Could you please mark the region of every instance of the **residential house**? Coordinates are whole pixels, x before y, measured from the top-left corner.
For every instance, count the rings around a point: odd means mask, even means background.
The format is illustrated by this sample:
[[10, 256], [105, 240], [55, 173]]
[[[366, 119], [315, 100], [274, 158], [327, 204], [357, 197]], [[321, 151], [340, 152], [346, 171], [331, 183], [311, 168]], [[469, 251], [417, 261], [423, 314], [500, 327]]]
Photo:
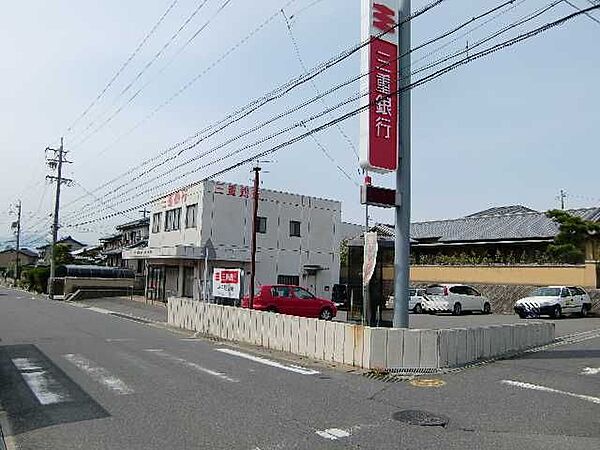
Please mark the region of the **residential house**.
[[[62, 244], [68, 247], [70, 252], [81, 249], [87, 245], [76, 240], [70, 236], [65, 236], [67, 237], [62, 238], [57, 241], [57, 244]], [[51, 244], [48, 243], [44, 245], [37, 248], [39, 255], [39, 261], [44, 264], [50, 264], [51, 248]]]

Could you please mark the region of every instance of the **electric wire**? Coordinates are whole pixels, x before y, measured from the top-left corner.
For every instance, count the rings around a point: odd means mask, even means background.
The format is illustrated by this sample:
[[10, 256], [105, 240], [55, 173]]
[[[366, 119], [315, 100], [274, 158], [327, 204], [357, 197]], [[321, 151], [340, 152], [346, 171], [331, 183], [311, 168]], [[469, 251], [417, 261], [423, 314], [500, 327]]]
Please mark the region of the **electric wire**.
[[[142, 76], [161, 56], [170, 46], [204, 6], [208, 0], [202, 0], [194, 10], [185, 20], [179, 28], [163, 45], [135, 76], [121, 91], [113, 102], [113, 107], [124, 94], [128, 92], [131, 88]], [[119, 107], [111, 114], [106, 118], [93, 130], [82, 139], [72, 146], [72, 148], [77, 148], [94, 135], [102, 128], [109, 123], [129, 104], [136, 98], [137, 93]], [[99, 115], [96, 119], [91, 121], [81, 133], [84, 133], [92, 127], [100, 117]]]
[[[116, 177], [93, 190], [95, 192], [132, 173], [136, 170], [143, 167], [153, 161], [178, 148], [201, 134], [222, 123], [231, 124], [236, 122], [247, 116], [266, 104], [286, 94], [295, 88], [309, 81], [324, 71], [346, 59], [371, 42], [372, 40], [392, 31], [403, 23], [418, 17], [444, 2], [446, 0], [435, 0], [431, 2], [381, 33], [347, 49], [330, 59], [314, 67], [308, 75], [304, 74], [291, 80], [259, 98], [254, 100], [230, 114], [223, 119], [201, 130], [194, 135], [170, 147], [156, 156], [148, 159], [137, 166], [130, 169], [123, 174]], [[280, 13], [278, 11], [267, 20], [272, 20]], [[70, 204], [77, 202], [85, 196], [73, 200]], [[196, 145], [194, 145], [188, 148], [192, 148]]]
[[[563, 24], [576, 17], [586, 13], [600, 8], [600, 5], [598, 5], [575, 12], [552, 22], [547, 23], [530, 31], [487, 48], [468, 56], [414, 82], [403, 88], [391, 93], [390, 95], [396, 95], [401, 92], [421, 86], [457, 68], [533, 37], [548, 30]], [[232, 170], [256, 159], [278, 151], [308, 137], [310, 134], [317, 133], [332, 126], [337, 122], [343, 121], [358, 114], [372, 105], [370, 102], [333, 120], [312, 129], [287, 141], [237, 162], [208, 176], [201, 180], [193, 182], [193, 184], [210, 179], [214, 178]], [[96, 218], [77, 224], [70, 226], [92, 223], [125, 213], [137, 208], [151, 204], [155, 200], [151, 200], [119, 212]], [[216, 161], [217, 162], [230, 157], [240, 152], [241, 148], [223, 157]]]
[[105, 86], [96, 97], [88, 106], [71, 124], [67, 129], [67, 133], [70, 133], [79, 121], [85, 117], [88, 113], [100, 100], [135, 57], [150, 38], [159, 27], [170, 12], [178, 2], [178, 0], [174, 0], [163, 13], [151, 29], [144, 37], [142, 40]]

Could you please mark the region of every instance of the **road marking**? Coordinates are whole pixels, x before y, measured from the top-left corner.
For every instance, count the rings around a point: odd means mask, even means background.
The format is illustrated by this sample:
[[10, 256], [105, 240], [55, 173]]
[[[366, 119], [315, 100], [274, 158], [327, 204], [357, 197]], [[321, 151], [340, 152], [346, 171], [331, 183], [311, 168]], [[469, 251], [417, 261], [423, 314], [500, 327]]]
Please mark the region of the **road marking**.
[[216, 371], [203, 367], [196, 363], [188, 361], [183, 358], [178, 357], [170, 354], [161, 349], [146, 349], [145, 351], [151, 352], [160, 356], [164, 358], [178, 363], [185, 366], [193, 369], [200, 372], [214, 376], [222, 380], [236, 383], [241, 380], [234, 378], [228, 376], [224, 373]]
[[92, 361], [79, 354], [65, 354], [63, 357], [78, 368], [86, 373], [93, 379], [111, 390], [123, 395], [128, 394], [133, 394], [134, 390], [127, 385], [127, 384], [104, 368], [97, 365]]
[[134, 341], [137, 339], [131, 338], [109, 338], [105, 340], [107, 341], [105, 342], [129, 342]]
[[547, 387], [524, 382], [515, 381], [511, 380], [501, 380], [501, 383], [512, 386], [519, 387], [519, 388], [535, 390], [539, 391], [559, 394], [572, 397], [591, 402], [596, 404], [600, 404], [600, 398], [586, 395], [578, 394]]
[[101, 313], [106, 314], [111, 314], [112, 312], [112, 311], [102, 308], [91, 306], [93, 307], [89, 307], [85, 308], [85, 309]]
[[224, 348], [220, 348], [215, 350], [216, 351], [243, 358], [259, 363], [273, 367], [297, 373], [304, 375], [312, 375], [319, 374], [319, 372], [315, 370], [306, 368], [296, 365], [285, 365], [281, 363], [261, 357], [256, 356], [240, 352], [232, 349]]
[[586, 367], [582, 370], [581, 374], [584, 375], [596, 375], [600, 374], [600, 368], [596, 368]]
[[64, 402], [70, 400], [69, 396], [60, 392], [60, 386], [58, 382], [49, 375], [47, 370], [44, 369], [34, 361], [28, 358], [15, 358], [11, 360], [19, 372], [22, 377], [36, 398], [42, 405], [46, 405]]
[[446, 382], [440, 379], [434, 378], [417, 378], [409, 381], [410, 384], [415, 387], [439, 387], [443, 386], [447, 383]]
[[341, 438], [350, 437], [350, 432], [346, 430], [335, 428], [331, 428], [324, 430], [316, 430], [316, 434], [324, 438], [331, 440], [337, 440]]

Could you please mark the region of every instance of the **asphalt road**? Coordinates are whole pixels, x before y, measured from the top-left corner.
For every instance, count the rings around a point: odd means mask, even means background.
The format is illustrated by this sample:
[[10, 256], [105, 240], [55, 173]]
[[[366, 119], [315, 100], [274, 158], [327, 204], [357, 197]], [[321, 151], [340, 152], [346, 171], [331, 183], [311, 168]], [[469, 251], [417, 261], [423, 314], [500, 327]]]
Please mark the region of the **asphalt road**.
[[[0, 289], [0, 404], [9, 427], [9, 443], [23, 449], [208, 449], [431, 448], [470, 448], [587, 449], [600, 447], [600, 335], [576, 343], [434, 378], [445, 383], [439, 387], [415, 387], [407, 382], [385, 383], [342, 368], [296, 360], [213, 341], [193, 338], [188, 334], [108, 314], [101, 308], [83, 308], [59, 302], [32, 299], [28, 294]], [[397, 414], [407, 410], [423, 410], [448, 421], [446, 426], [417, 426], [396, 420]]]

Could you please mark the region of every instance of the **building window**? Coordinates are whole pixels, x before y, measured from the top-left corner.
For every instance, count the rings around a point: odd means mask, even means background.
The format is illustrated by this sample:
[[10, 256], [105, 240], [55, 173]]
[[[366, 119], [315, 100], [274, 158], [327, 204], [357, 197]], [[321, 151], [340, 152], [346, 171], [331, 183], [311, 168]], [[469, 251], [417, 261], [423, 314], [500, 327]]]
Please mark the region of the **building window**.
[[196, 227], [197, 205], [198, 204], [194, 204], [187, 206], [186, 213], [185, 224], [186, 228], [194, 228]]
[[161, 218], [162, 213], [158, 212], [160, 213], [155, 213], [153, 214], [152, 225], [152, 232], [155, 233], [156, 233], [160, 232], [160, 228]]
[[257, 233], [265, 234], [267, 230], [267, 218], [265, 217], [260, 217], [260, 215], [257, 219], [256, 229]]
[[289, 275], [278, 275], [277, 280], [277, 284], [298, 286], [299, 284], [299, 276]]
[[165, 231], [174, 231], [180, 229], [180, 224], [181, 208], [177, 208], [166, 211], [165, 218]]
[[289, 222], [290, 226], [289, 235], [292, 237], [300, 237], [301, 235], [301, 222], [299, 221], [291, 221]]

